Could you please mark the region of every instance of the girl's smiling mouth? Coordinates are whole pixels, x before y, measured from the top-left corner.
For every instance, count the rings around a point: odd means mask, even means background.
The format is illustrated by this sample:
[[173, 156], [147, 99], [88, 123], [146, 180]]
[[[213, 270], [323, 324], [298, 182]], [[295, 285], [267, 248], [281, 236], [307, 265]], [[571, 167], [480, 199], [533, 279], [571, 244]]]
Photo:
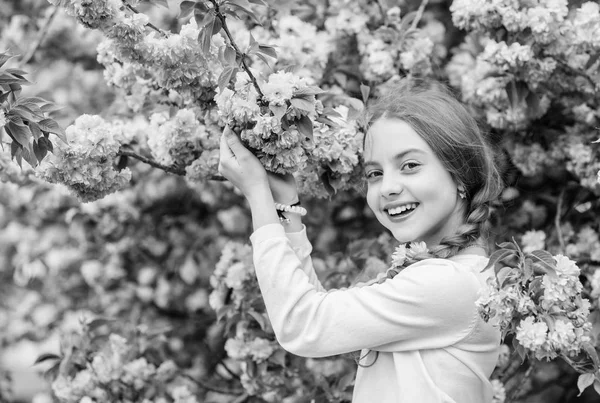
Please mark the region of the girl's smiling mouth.
[[383, 208], [389, 218], [393, 220], [396, 219], [402, 219], [412, 214], [415, 210], [418, 207], [419, 203], [409, 203], [401, 205], [394, 207], [389, 207]]

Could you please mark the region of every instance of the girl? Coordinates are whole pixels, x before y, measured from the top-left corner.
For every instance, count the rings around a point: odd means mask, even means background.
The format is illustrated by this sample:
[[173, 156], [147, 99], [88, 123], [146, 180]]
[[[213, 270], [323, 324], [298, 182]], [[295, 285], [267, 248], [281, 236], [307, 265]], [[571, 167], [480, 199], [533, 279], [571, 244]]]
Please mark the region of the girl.
[[[365, 140], [364, 171], [367, 183], [367, 201], [378, 220], [400, 243], [411, 243], [394, 253], [394, 267], [377, 280], [348, 289], [325, 291], [316, 276], [310, 259], [311, 247], [300, 219], [306, 210], [294, 205], [298, 200], [293, 178], [268, 175], [257, 159], [228, 128], [221, 139], [220, 172], [242, 191], [250, 204], [254, 229], [251, 239], [257, 276], [268, 314], [279, 343], [289, 352], [305, 357], [321, 357], [362, 350], [353, 396], [353, 403], [405, 403], [486, 403], [492, 401], [492, 389], [488, 379], [496, 363], [500, 338], [499, 331], [479, 318], [475, 302], [488, 274], [480, 273], [488, 262], [482, 231], [489, 214], [489, 203], [499, 195], [502, 183], [490, 148], [467, 110], [440, 85], [406, 80], [387, 91], [370, 110], [372, 118]], [[280, 223], [277, 208], [290, 220]]]

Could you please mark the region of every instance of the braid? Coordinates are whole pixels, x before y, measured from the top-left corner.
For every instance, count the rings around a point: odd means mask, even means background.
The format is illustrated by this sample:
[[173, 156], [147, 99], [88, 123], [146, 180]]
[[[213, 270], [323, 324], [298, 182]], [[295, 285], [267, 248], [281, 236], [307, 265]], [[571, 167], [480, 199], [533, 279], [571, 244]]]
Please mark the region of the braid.
[[[438, 245], [427, 251], [420, 251], [416, 253], [407, 254], [406, 258], [401, 266], [394, 267], [387, 270], [386, 276], [382, 276], [379, 280], [373, 283], [383, 283], [386, 279], [395, 277], [399, 272], [408, 266], [422, 260], [433, 258], [440, 258], [445, 259], [450, 258], [456, 255], [462, 250], [477, 243], [484, 230], [490, 214], [489, 202], [482, 190], [475, 194], [470, 204], [471, 209], [466, 219], [464, 224], [460, 225], [455, 234], [443, 238]], [[410, 250], [410, 243], [406, 246]]]

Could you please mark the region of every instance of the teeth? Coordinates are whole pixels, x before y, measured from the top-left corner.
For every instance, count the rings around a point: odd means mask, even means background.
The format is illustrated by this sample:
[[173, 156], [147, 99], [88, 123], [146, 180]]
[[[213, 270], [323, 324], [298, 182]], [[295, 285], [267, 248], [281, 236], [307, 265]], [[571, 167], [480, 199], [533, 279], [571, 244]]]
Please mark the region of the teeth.
[[388, 212], [388, 214], [392, 215], [396, 215], [401, 213], [409, 209], [413, 209], [417, 207], [417, 204], [415, 203], [410, 203], [412, 204], [408, 204], [401, 206], [389, 209]]

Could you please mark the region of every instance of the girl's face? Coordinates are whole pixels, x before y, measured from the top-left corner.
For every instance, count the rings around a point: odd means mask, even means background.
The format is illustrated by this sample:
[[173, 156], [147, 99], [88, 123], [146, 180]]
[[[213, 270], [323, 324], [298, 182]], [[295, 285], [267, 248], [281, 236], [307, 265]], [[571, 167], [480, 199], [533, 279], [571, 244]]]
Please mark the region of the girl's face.
[[423, 241], [430, 247], [437, 245], [444, 236], [454, 234], [459, 225], [464, 222], [465, 203], [458, 196], [457, 184], [430, 147], [413, 129], [410, 125], [399, 119], [381, 118], [370, 127], [365, 143], [365, 172], [368, 184], [367, 202], [381, 224], [387, 228], [399, 242]]

